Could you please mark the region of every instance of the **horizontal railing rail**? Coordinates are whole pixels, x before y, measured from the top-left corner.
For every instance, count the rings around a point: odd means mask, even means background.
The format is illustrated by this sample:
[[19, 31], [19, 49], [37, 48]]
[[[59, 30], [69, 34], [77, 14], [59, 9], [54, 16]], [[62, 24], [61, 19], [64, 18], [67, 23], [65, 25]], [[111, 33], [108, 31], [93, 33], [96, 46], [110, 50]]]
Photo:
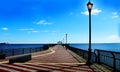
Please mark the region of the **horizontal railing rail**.
[[[88, 51], [86, 50], [84, 50], [72, 47], [68, 46], [67, 48], [68, 48], [77, 54], [81, 56], [85, 59], [87, 60], [88, 58]], [[97, 59], [96, 53], [92, 52], [91, 55], [92, 55], [91, 58], [91, 62], [93, 63], [97, 61], [96, 57]]]
[[28, 48], [4, 48], [0, 49], [0, 54], [5, 54], [6, 57], [11, 56], [23, 54], [32, 53], [41, 51], [46, 50], [48, 49], [48, 45], [46, 45], [42, 47], [38, 47]]
[[97, 61], [98, 63], [102, 63], [111, 67], [115, 70], [113, 71], [119, 72], [120, 70], [120, 52], [116, 52], [103, 50], [95, 49], [95, 53], [97, 53]]
[[[120, 52], [116, 52], [103, 50], [95, 49], [94, 52], [91, 52], [91, 56], [92, 54], [91, 59], [91, 63], [101, 63], [106, 65], [112, 67], [114, 72], [120, 72]], [[67, 48], [71, 50], [77, 54], [81, 56], [85, 59], [87, 60], [88, 58], [88, 51], [86, 50], [80, 49], [73, 47], [67, 46]]]

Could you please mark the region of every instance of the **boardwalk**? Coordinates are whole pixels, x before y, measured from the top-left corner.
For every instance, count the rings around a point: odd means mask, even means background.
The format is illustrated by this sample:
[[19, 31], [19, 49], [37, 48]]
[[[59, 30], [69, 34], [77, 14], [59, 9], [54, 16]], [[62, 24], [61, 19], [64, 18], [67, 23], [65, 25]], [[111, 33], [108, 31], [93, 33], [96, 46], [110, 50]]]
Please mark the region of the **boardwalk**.
[[45, 53], [39, 54], [40, 53], [36, 54], [33, 54], [31, 62], [30, 60], [29, 63], [35, 63], [33, 62], [44, 63], [79, 63], [66, 49], [62, 46], [61, 45], [57, 45], [57, 46], [51, 48], [47, 51]]
[[69, 53], [67, 49], [66, 51], [66, 48], [60, 45], [55, 45], [57, 46], [52, 47], [45, 51], [34, 53], [32, 55], [32, 60], [28, 61], [29, 62], [21, 63], [7, 64], [7, 63], [9, 59], [10, 58], [4, 59], [6, 60], [1, 61], [0, 68], [0, 72], [102, 72], [94, 67], [88, 66], [84, 63], [86, 62], [82, 62], [78, 61], [75, 57], [72, 56], [70, 52]]

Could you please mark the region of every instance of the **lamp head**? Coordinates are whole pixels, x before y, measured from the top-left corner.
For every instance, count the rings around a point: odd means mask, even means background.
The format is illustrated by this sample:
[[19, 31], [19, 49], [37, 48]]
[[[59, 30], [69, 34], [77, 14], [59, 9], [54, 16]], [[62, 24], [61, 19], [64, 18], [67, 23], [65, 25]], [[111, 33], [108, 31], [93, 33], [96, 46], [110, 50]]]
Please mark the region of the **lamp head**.
[[88, 12], [89, 10], [91, 12], [93, 5], [90, 1], [87, 3]]

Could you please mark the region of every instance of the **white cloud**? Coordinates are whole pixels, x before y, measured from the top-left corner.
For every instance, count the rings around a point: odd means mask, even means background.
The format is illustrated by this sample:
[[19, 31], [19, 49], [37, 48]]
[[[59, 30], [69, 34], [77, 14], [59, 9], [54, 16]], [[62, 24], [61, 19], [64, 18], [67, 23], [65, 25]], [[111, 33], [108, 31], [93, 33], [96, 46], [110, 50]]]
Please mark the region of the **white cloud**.
[[0, 29], [7, 31], [9, 29], [6, 27]]
[[92, 38], [92, 42], [95, 43], [119, 43], [120, 42], [120, 38], [118, 34], [111, 34], [109, 35], [104, 35], [106, 36], [101, 35], [99, 36], [95, 36]]
[[41, 20], [37, 22], [35, 22], [33, 23], [40, 24], [47, 25], [54, 24], [50, 22], [46, 22], [45, 20]]
[[119, 36], [117, 35], [112, 35], [107, 37], [109, 38], [107, 39], [115, 41], [117, 40], [120, 40]]
[[58, 31], [55, 31], [45, 30], [40, 32], [49, 33], [56, 33]]
[[25, 28], [21, 29], [18, 29], [24, 31], [27, 30], [25, 31], [33, 30], [33, 28]]
[[83, 12], [80, 13], [84, 15], [89, 15], [88, 11], [85, 11]]
[[118, 12], [113, 12], [112, 14], [112, 18], [119, 18]]
[[[97, 15], [101, 12], [103, 11], [98, 9], [93, 9], [91, 14], [93, 15]], [[85, 12], [81, 12], [81, 14], [88, 15], [89, 15], [88, 11], [83, 11]]]
[[93, 9], [92, 12], [93, 15], [97, 15], [101, 12], [103, 11], [98, 9]]
[[30, 32], [36, 33], [40, 31], [36, 30], [32, 29], [34, 28], [22, 28], [24, 29], [20, 29], [18, 30], [24, 31], [28, 31], [28, 33], [32, 33]]
[[31, 31], [35, 33], [39, 32], [40, 31], [35, 30]]
[[110, 35], [103, 38], [103, 39], [105, 42], [116, 43], [120, 42], [120, 38], [119, 35], [115, 34], [117, 35]]

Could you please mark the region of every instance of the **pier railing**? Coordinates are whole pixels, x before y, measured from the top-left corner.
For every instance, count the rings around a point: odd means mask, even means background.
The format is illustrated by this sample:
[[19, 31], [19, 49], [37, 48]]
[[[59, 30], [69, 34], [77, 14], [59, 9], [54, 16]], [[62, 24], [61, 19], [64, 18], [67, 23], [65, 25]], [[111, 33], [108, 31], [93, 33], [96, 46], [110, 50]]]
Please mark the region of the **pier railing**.
[[97, 55], [97, 61], [98, 63], [102, 63], [111, 67], [115, 70], [113, 71], [119, 72], [120, 70], [120, 52], [115, 52], [111, 51], [101, 50], [96, 49], [95, 52]]
[[[68, 47], [68, 48], [77, 54], [81, 56], [85, 59], [87, 60], [88, 58], [88, 51], [86, 50], [84, 50], [72, 47]], [[92, 63], [97, 62], [97, 58], [96, 60], [97, 57], [95, 53], [93, 51], [91, 54], [92, 56], [91, 61]]]
[[[114, 72], [120, 72], [120, 52], [116, 52], [103, 50], [95, 49], [97, 50], [93, 50], [95, 51], [90, 54], [92, 55], [91, 58], [92, 56], [91, 61], [93, 63], [99, 63], [104, 64], [110, 67], [112, 67]], [[76, 48], [68, 46], [68, 48], [77, 54], [81, 56], [85, 59], [87, 60], [88, 58], [88, 51], [81, 49]]]
[[6, 48], [0, 49], [0, 54], [5, 54], [6, 57], [11, 56], [23, 54], [32, 53], [41, 51], [46, 50], [48, 49], [48, 45], [46, 45], [42, 47], [38, 47], [26, 48], [8, 48], [10, 49]]

